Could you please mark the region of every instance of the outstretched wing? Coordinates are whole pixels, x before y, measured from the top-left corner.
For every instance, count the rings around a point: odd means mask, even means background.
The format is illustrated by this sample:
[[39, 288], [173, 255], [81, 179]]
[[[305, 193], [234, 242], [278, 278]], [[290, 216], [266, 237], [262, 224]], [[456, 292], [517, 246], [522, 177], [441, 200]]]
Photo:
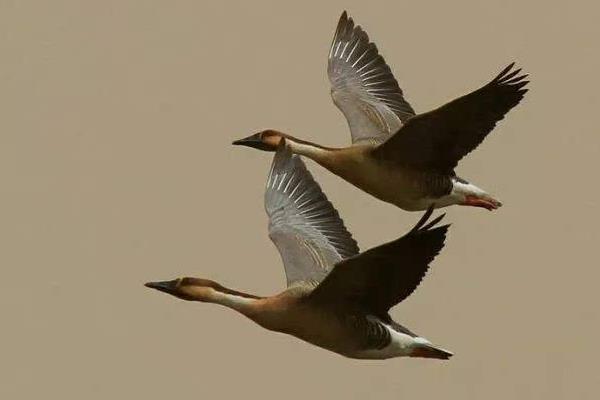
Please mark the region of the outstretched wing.
[[409, 296], [417, 287], [425, 275], [429, 265], [443, 247], [447, 231], [449, 225], [434, 226], [442, 219], [443, 215], [426, 224], [434, 209], [430, 208], [424, 215], [416, 226], [406, 235], [394, 241], [374, 248], [336, 264], [332, 271], [310, 295], [313, 300], [328, 303], [340, 303], [360, 308], [375, 315], [382, 316], [386, 315], [389, 309]]
[[392, 136], [375, 150], [375, 155], [385, 160], [420, 169], [424, 169], [446, 174], [452, 173], [459, 160], [478, 146], [510, 109], [517, 105], [527, 91], [524, 86], [529, 82], [523, 79], [528, 75], [519, 75], [520, 69], [511, 71], [514, 63], [507, 67], [494, 79], [488, 84], [473, 92], [450, 102], [439, 108], [412, 118]]
[[353, 143], [380, 143], [393, 133], [407, 120], [415, 114], [411, 106], [403, 97], [403, 93], [385, 60], [378, 52], [376, 45], [370, 41], [366, 32], [359, 25], [355, 26], [353, 21], [344, 10], [341, 16], [331, 45], [328, 62], [328, 74], [331, 85], [331, 94], [333, 101], [346, 117], [351, 133]]
[[300, 157], [292, 154], [283, 139], [275, 154], [267, 182], [265, 196], [265, 208], [269, 218], [269, 236], [279, 251], [284, 265], [288, 287], [299, 281], [312, 281], [320, 282], [337, 262], [357, 254], [359, 250], [356, 242], [346, 228], [342, 220], [306, 167]]

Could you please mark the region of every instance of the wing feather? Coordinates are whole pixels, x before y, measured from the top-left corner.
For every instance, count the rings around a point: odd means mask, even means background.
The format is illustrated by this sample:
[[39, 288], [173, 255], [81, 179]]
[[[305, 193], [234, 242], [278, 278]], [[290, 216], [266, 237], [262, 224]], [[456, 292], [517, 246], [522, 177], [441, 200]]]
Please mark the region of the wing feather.
[[299, 156], [293, 155], [283, 140], [276, 152], [267, 181], [265, 195], [265, 207], [269, 220], [269, 236], [279, 251], [284, 265], [288, 286], [301, 281], [320, 282], [327, 274], [335, 263], [358, 253], [358, 247], [356, 242], [348, 231], [339, 215], [310, 173]]
[[385, 60], [379, 53], [375, 44], [371, 42], [366, 32], [359, 26], [354, 24], [345, 11], [340, 18], [332, 43], [329, 54], [328, 67], [328, 74], [331, 85], [331, 95], [334, 102], [345, 116], [348, 122], [353, 144], [370, 143], [381, 143], [386, 137], [394, 132], [407, 120], [415, 114], [411, 106], [404, 98], [403, 93]]
[[449, 225], [434, 226], [442, 219], [443, 215], [426, 224], [432, 212], [430, 208], [425, 215], [411, 231], [402, 237], [394, 241], [374, 248], [338, 263], [327, 277], [314, 290], [311, 294], [311, 300], [362, 308], [367, 312], [385, 318], [389, 309], [409, 296], [418, 286], [424, 277], [431, 263], [443, 247]]
[[524, 87], [529, 81], [524, 80], [527, 76], [518, 69], [510, 72], [515, 63], [507, 67], [489, 83], [475, 91], [452, 101], [434, 110], [417, 116], [411, 119], [392, 136], [375, 150], [375, 155], [384, 160], [414, 168], [428, 170], [443, 174], [452, 174], [460, 159], [477, 147], [510, 110], [519, 103], [527, 91]]

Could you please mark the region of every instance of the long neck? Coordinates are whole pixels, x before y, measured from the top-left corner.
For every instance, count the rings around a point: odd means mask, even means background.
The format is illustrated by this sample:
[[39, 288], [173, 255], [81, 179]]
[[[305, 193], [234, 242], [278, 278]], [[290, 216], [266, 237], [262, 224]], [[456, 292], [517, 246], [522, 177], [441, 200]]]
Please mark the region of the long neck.
[[293, 153], [301, 155], [311, 159], [330, 171], [348, 181], [355, 183], [354, 177], [360, 169], [359, 163], [363, 159], [362, 152], [364, 152], [364, 146], [355, 146], [343, 148], [327, 148], [308, 142], [293, 138], [286, 138]]
[[286, 137], [286, 141], [289, 145], [293, 153], [301, 155], [309, 158], [322, 165], [326, 166], [327, 162], [330, 158], [331, 154], [337, 149], [323, 147], [313, 143], [306, 141], [301, 140], [293, 137]]
[[232, 309], [252, 319], [255, 319], [256, 314], [260, 312], [260, 308], [259, 305], [262, 298], [260, 297], [228, 289], [223, 287], [211, 288], [197, 299], [201, 301], [219, 304]]

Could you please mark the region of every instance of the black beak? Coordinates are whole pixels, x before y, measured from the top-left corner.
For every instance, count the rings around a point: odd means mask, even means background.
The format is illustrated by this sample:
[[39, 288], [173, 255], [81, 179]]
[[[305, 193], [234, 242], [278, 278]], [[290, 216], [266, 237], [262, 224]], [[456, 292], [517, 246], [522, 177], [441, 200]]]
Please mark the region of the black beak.
[[170, 281], [152, 282], [144, 283], [146, 287], [154, 289], [170, 294], [174, 294], [178, 285], [178, 279]]
[[262, 143], [261, 139], [259, 134], [255, 134], [248, 137], [242, 139], [236, 140], [231, 143], [234, 145], [242, 145], [251, 147], [255, 147], [258, 144]]
[[258, 133], [242, 139], [236, 140], [231, 143], [234, 145], [241, 145], [265, 151], [275, 151], [272, 147], [262, 141], [261, 134], [262, 133]]

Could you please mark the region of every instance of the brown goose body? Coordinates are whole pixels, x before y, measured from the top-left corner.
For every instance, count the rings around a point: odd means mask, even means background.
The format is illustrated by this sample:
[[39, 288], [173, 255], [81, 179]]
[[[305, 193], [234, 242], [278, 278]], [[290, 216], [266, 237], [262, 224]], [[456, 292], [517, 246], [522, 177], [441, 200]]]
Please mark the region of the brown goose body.
[[[337, 306], [333, 304], [315, 302], [310, 295], [317, 285], [311, 284], [302, 284], [284, 291], [275, 296], [257, 300], [255, 304], [255, 312], [247, 315], [255, 322], [266, 329], [291, 335], [317, 346], [351, 358], [387, 358], [384, 353], [376, 352], [390, 346], [392, 339], [391, 331], [395, 332], [400, 336], [404, 337], [407, 354], [400, 355], [410, 355], [409, 347], [414, 346], [414, 341], [424, 340], [394, 321], [387, 315], [382, 319], [374, 315], [370, 315], [363, 309]], [[391, 352], [388, 357], [398, 356]]]
[[[329, 307], [325, 304], [314, 304], [310, 298], [310, 294], [314, 288], [309, 285], [302, 285], [287, 290], [277, 295], [249, 302], [249, 311], [244, 314], [262, 327], [266, 329], [294, 336], [309, 343], [317, 346], [351, 358], [360, 358], [361, 353], [370, 348], [370, 344], [375, 343], [376, 347], [385, 347], [389, 342], [389, 336], [384, 333], [379, 335], [373, 333], [368, 329], [361, 329], [363, 325], [372, 324], [376, 326], [376, 322], [368, 321], [364, 315], [358, 312], [353, 314], [351, 310], [339, 309]], [[382, 323], [380, 323], [380, 332], [384, 332]]]
[[388, 312], [390, 308], [410, 295], [420, 283], [432, 261], [442, 248], [448, 226], [436, 226], [441, 216], [428, 223], [432, 212], [431, 208], [410, 232], [398, 239], [359, 254], [358, 247], [335, 210], [298, 156], [292, 155], [290, 148], [281, 143], [276, 153], [267, 183], [265, 206], [269, 219], [269, 235], [279, 251], [284, 265], [288, 288], [275, 296], [261, 297], [229, 289], [213, 281], [196, 278], [182, 278], [169, 281], [147, 283], [146, 286], [186, 300], [219, 304], [237, 311], [266, 329], [291, 335], [317, 346], [351, 358], [370, 359], [383, 359], [402, 356], [448, 359], [452, 354], [434, 346], [428, 341], [416, 335], [392, 320]]
[[310, 295], [314, 288], [309, 285], [292, 288], [273, 296], [259, 298], [239, 292], [235, 295], [228, 294], [222, 286], [206, 280], [193, 278], [183, 278], [172, 281], [147, 283], [146, 286], [188, 300], [219, 304], [239, 312], [265, 329], [290, 335], [306, 342], [349, 358], [364, 359], [384, 359], [402, 356], [449, 359], [452, 353], [432, 346], [427, 340], [416, 335], [389, 318], [382, 319], [357, 308], [339, 307], [329, 304], [315, 303]]
[[375, 197], [409, 211], [425, 210], [432, 206], [437, 208], [462, 202], [466, 199], [459, 193], [453, 192], [454, 182], [458, 178], [430, 171], [421, 170], [388, 162], [377, 157], [376, 153], [377, 145], [366, 144], [337, 149], [325, 148], [306, 142], [301, 142], [286, 134], [269, 131], [273, 136], [272, 141], [277, 141], [277, 135], [284, 137], [294, 153], [308, 157], [338, 176], [355, 186]]
[[527, 91], [525, 75], [520, 75], [520, 69], [512, 70], [514, 64], [509, 65], [487, 84], [434, 110], [417, 115], [407, 101], [390, 69], [365, 31], [343, 12], [339, 21], [329, 53], [328, 74], [332, 86], [331, 93], [333, 101], [346, 117], [352, 137], [352, 146], [338, 149], [328, 148], [273, 130], [265, 130], [233, 143], [273, 152], [281, 138], [286, 138], [293, 152], [311, 158], [340, 177], [375, 197], [409, 211], [425, 210], [431, 207], [439, 208], [455, 204], [481, 207], [491, 210], [499, 208], [501, 203], [485, 191], [457, 176], [455, 170], [460, 160], [479, 145], [508, 111], [518, 104]]

